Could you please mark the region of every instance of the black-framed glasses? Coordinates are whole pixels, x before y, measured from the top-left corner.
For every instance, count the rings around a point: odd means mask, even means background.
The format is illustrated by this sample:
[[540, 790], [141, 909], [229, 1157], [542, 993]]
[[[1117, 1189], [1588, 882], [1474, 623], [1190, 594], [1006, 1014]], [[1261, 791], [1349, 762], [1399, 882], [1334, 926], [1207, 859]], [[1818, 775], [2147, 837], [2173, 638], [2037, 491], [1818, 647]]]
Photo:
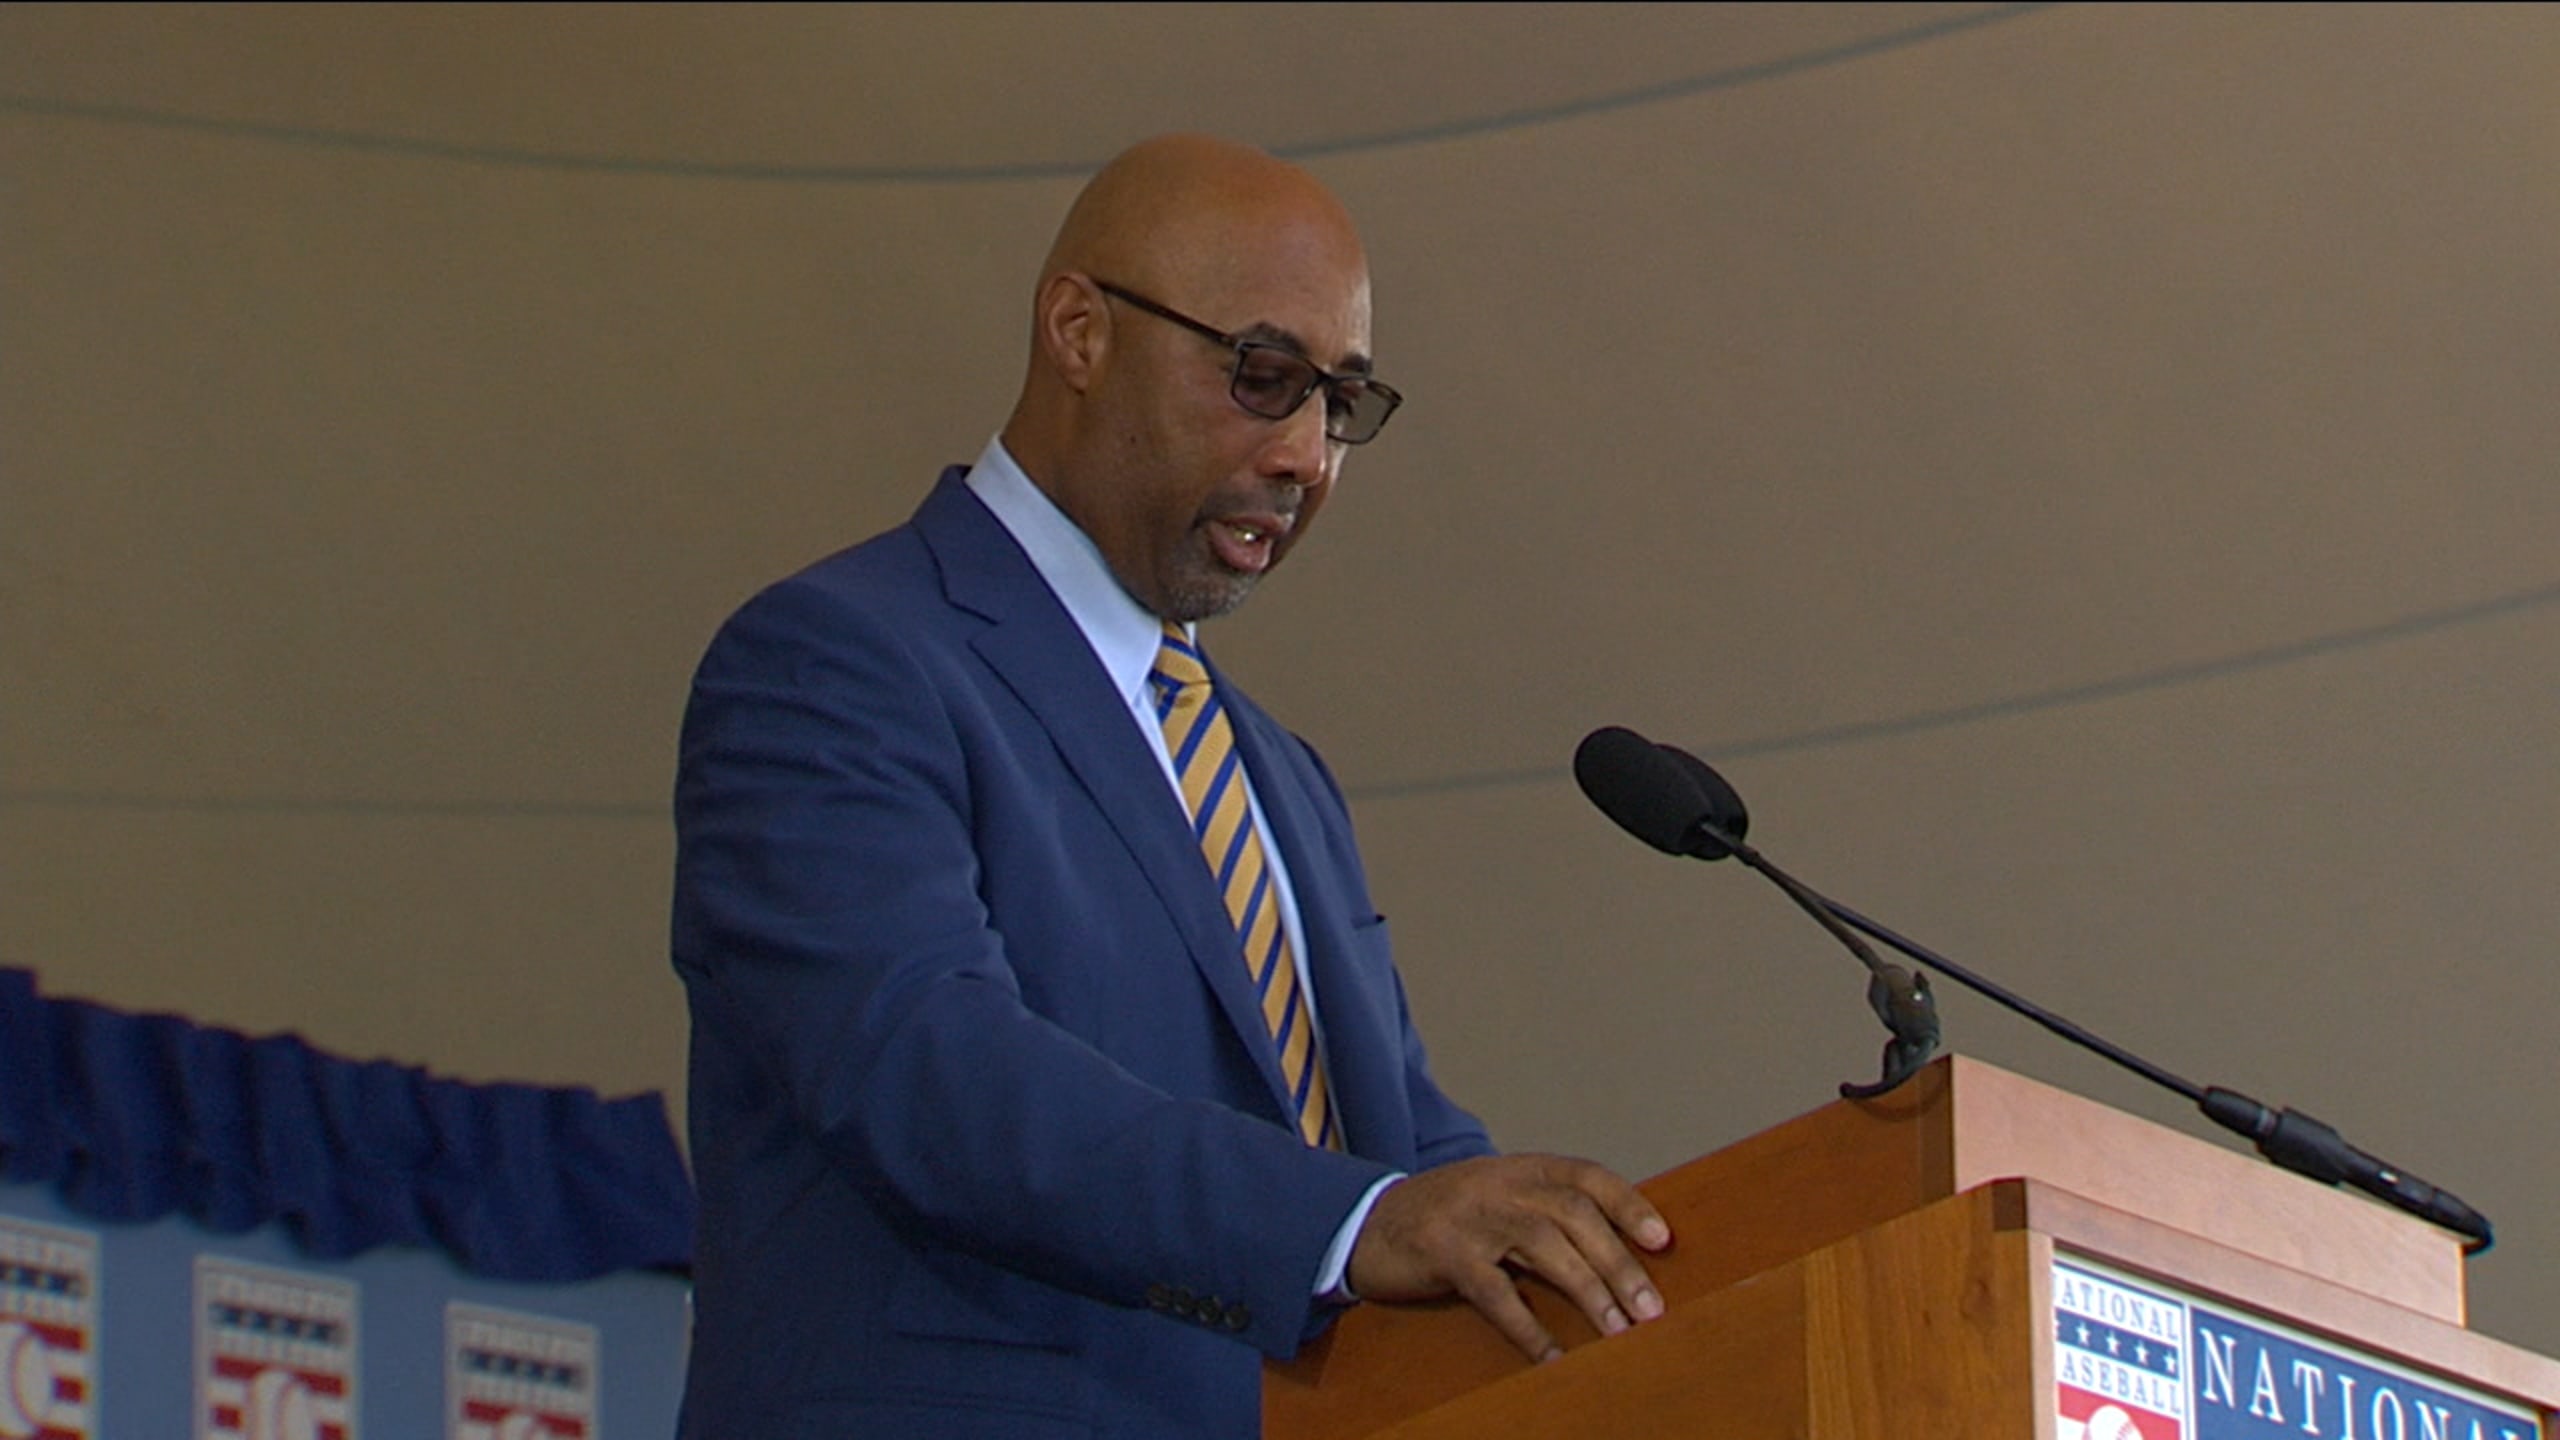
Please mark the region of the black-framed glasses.
[[1098, 279], [1093, 282], [1104, 293], [1148, 313], [1188, 329], [1235, 352], [1229, 392], [1238, 405], [1250, 413], [1272, 420], [1288, 419], [1319, 387], [1325, 391], [1325, 433], [1331, 440], [1352, 446], [1373, 440], [1403, 399], [1399, 391], [1363, 373], [1331, 374], [1288, 345], [1230, 334], [1125, 288]]

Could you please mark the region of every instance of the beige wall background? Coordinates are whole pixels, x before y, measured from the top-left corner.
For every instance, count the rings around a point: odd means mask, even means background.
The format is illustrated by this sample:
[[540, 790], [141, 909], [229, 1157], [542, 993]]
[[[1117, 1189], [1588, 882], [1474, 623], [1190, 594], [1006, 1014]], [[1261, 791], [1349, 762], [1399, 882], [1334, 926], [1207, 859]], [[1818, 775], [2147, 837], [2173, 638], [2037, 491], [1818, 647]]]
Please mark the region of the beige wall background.
[[[1304, 159], [1365, 217], [1378, 280], [1380, 368], [1413, 397], [1287, 570], [1210, 643], [1344, 778], [1438, 1066], [1512, 1147], [1573, 1149], [1647, 1175], [1871, 1079], [1880, 1040], [1857, 965], [1757, 877], [1649, 852], [1588, 807], [1568, 774], [1581, 735], [1623, 723], [1713, 759], [1753, 804], [1753, 840], [1807, 882], [2187, 1077], [2306, 1110], [2489, 1214], [2502, 1242], [2472, 1265], [2478, 1328], [2560, 1353], [2559, 966], [2560, 484], [2560, 8], [2462, 5], [14, 6], [0, 9], [0, 960], [72, 994], [483, 1078], [681, 1093], [685, 1018], [664, 950], [672, 741], [690, 668], [717, 621], [755, 586], [905, 516], [940, 465], [974, 455], [1012, 398], [1032, 267], [1087, 168], [1148, 131], [1208, 127]], [[1949, 1046], [2201, 1134], [2185, 1103], [1944, 982]]]

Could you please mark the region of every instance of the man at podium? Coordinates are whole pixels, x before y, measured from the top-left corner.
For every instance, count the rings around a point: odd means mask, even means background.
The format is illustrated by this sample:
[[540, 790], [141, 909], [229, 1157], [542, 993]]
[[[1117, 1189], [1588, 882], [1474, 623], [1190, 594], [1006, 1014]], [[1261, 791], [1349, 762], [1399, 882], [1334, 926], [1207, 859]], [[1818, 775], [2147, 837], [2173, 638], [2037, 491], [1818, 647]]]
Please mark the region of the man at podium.
[[1249, 1436], [1258, 1432], [1262, 1361], [1290, 1355], [1343, 1305], [1463, 1297], [1531, 1360], [1558, 1350], [1515, 1287], [1522, 1272], [1554, 1284], [1604, 1333], [1658, 1316], [1662, 1303], [1636, 1253], [1671, 1243], [1662, 1217], [1621, 1178], [1583, 1160], [1495, 1154], [1481, 1126], [1432, 1081], [1359, 860], [1346, 807], [1323, 763], [1212, 664], [1198, 623], [1231, 611], [1295, 547], [1330, 496], [1349, 448], [1374, 438], [1402, 398], [1372, 370], [1368, 266], [1348, 214], [1309, 174], [1257, 151], [1196, 135], [1142, 142], [1103, 168], [1069, 209], [1033, 291], [1029, 364], [1016, 410], [974, 464], [945, 471], [908, 523], [766, 588], [725, 623], [700, 664], [681, 735], [673, 954], [693, 1016], [690, 1127], [702, 1212], [685, 1436]]

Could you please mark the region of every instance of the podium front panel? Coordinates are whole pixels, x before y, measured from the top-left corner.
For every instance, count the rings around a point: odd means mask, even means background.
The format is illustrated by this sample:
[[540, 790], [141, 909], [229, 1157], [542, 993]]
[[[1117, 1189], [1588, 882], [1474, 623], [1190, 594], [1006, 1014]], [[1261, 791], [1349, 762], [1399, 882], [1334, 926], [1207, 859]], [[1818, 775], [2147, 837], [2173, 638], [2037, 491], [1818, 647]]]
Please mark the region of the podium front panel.
[[2547, 1440], [2538, 1412], [2520, 1402], [2408, 1367], [2360, 1346], [2317, 1336], [2276, 1319], [2120, 1271], [2096, 1259], [2058, 1248], [2050, 1265], [2056, 1440], [2295, 1440], [2304, 1436], [2371, 1440]]

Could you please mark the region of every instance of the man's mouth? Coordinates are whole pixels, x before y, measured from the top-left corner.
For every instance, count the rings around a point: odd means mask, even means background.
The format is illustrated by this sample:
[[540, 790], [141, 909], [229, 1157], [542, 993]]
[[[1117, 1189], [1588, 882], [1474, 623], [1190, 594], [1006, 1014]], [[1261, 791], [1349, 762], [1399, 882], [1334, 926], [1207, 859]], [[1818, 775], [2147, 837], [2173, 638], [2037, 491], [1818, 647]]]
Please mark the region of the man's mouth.
[[1274, 516], [1248, 515], [1211, 518], [1207, 523], [1208, 536], [1213, 552], [1225, 566], [1240, 573], [1258, 575], [1268, 570], [1275, 559], [1278, 546], [1290, 529], [1290, 521]]

